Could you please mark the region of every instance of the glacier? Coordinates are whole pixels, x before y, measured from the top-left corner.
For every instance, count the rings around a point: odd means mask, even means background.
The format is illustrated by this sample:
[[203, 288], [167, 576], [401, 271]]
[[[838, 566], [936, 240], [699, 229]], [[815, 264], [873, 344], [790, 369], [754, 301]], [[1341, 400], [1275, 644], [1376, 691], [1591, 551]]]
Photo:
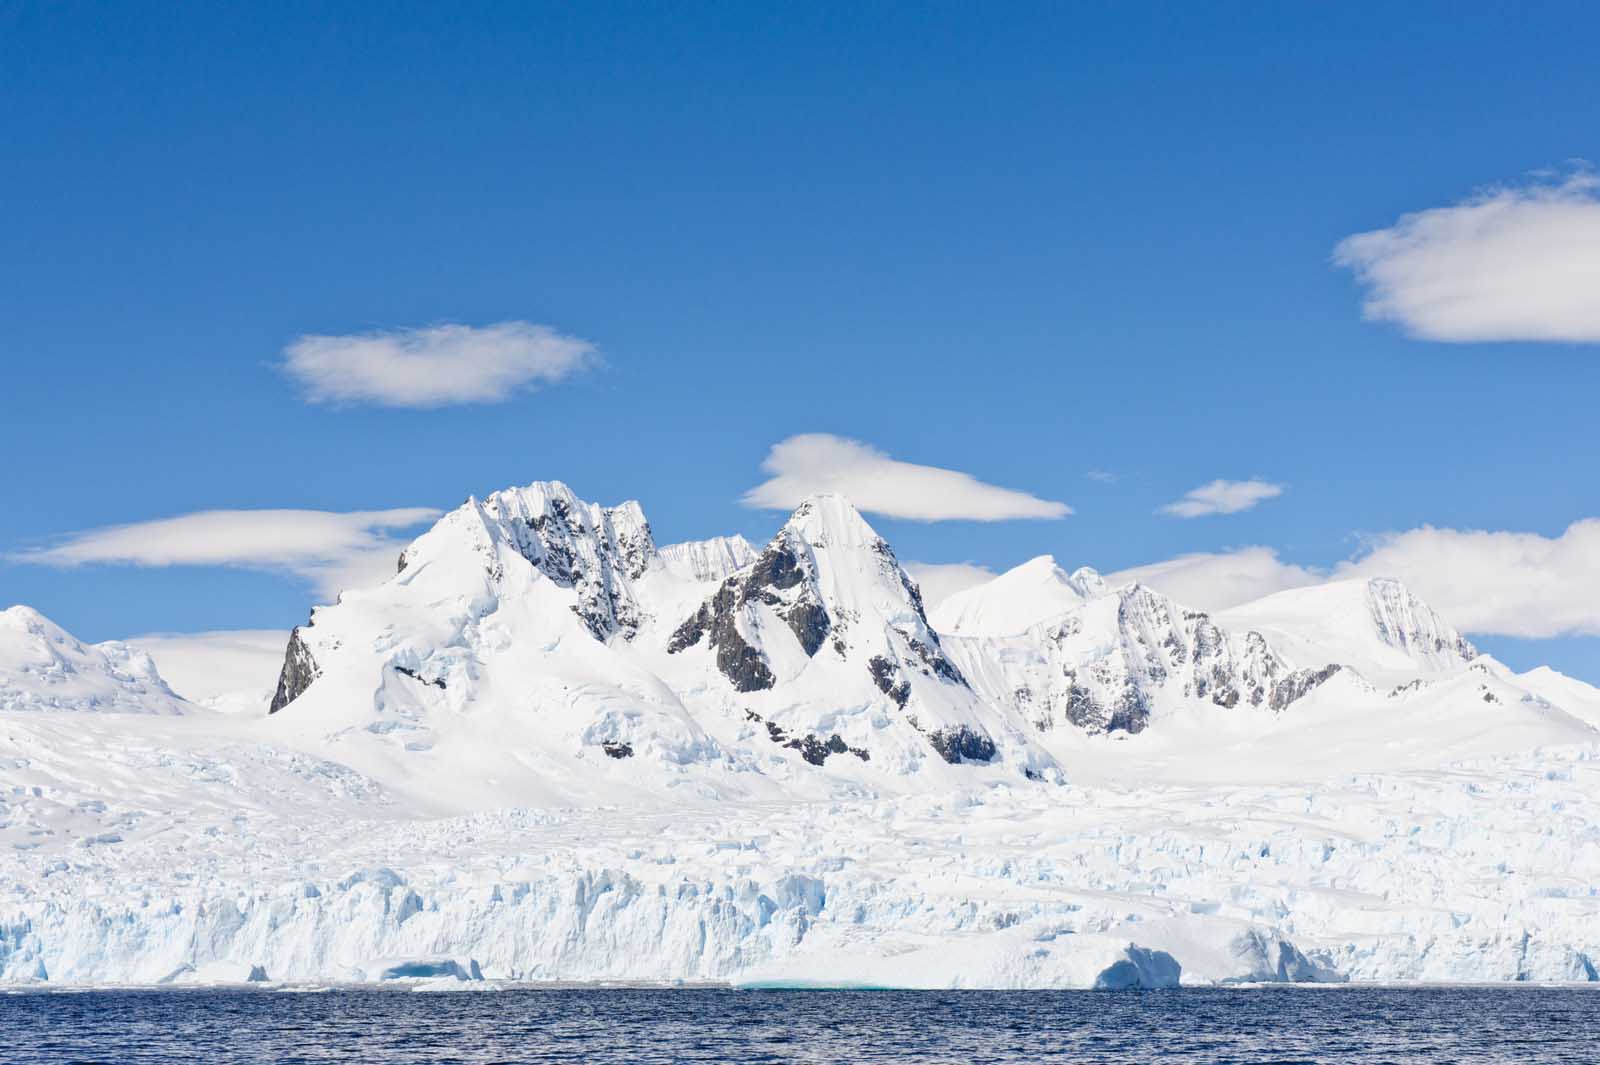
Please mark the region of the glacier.
[[1138, 585], [1109, 586], [1090, 568], [1067, 573], [1046, 555], [930, 609], [886, 542], [839, 496], [808, 499], [761, 548], [736, 537], [658, 548], [639, 505], [591, 505], [556, 481], [470, 498], [405, 549], [390, 580], [318, 607], [291, 638], [269, 706], [262, 677], [239, 678], [253, 705], [175, 693], [147, 655], [125, 644], [84, 645], [24, 606], [0, 614], [0, 983], [55, 985], [390, 981], [471, 987], [509, 981], [716, 981], [748, 986], [1131, 987], [1294, 981], [1593, 981], [1600, 977], [1600, 691], [1544, 668], [1519, 675], [1480, 651], [1398, 582], [1366, 579], [1295, 590], [1208, 616]]

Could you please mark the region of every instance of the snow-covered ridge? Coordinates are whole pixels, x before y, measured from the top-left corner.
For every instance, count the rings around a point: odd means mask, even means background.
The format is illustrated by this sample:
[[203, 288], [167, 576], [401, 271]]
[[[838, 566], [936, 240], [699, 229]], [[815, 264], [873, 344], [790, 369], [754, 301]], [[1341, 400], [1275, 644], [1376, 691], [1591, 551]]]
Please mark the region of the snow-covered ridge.
[[392, 578], [318, 607], [289, 640], [275, 713], [240, 717], [181, 702], [141, 654], [121, 645], [85, 646], [24, 608], [0, 615], [0, 710], [100, 711], [7, 713], [0, 732], [0, 884], [0, 981], [99, 982], [441, 979], [694, 979], [929, 986], [1139, 986], [1269, 980], [1586, 980], [1598, 977], [1600, 910], [1585, 885], [1600, 880], [1600, 691], [1549, 671], [1511, 674], [1395, 582], [1360, 581], [1271, 598], [1210, 617], [1137, 584], [1108, 587], [1091, 571], [1036, 558], [933, 617], [890, 547], [842, 497], [820, 496], [800, 507], [759, 551], [737, 538], [658, 549], [638, 504], [598, 507], [551, 481], [468, 500], [407, 547]]
[[[391, 616], [396, 611], [441, 619], [432, 605], [451, 593], [479, 605], [450, 632], [465, 638], [483, 617], [523, 615], [538, 601], [539, 628], [494, 626], [508, 644], [564, 651], [544, 660], [554, 674], [577, 658], [620, 659], [611, 671], [641, 670], [666, 714], [626, 715], [635, 725], [580, 730], [629, 751], [642, 723], [732, 717], [768, 730], [775, 741], [820, 753], [894, 751], [872, 768], [913, 771], [929, 749], [952, 763], [1013, 761], [1031, 774], [1053, 765], [1033, 737], [1059, 729], [1133, 733], [1199, 706], [1278, 715], [1330, 683], [1340, 698], [1370, 699], [1415, 679], [1456, 673], [1475, 658], [1472, 645], [1397, 581], [1369, 580], [1287, 592], [1211, 617], [1135, 584], [1112, 589], [1088, 566], [1068, 574], [1051, 556], [1040, 556], [944, 602], [931, 618], [893, 551], [842, 496], [806, 500], [759, 553], [737, 536], [657, 548], [638, 503], [606, 508], [582, 501], [557, 481], [469, 500], [405, 550], [397, 577], [375, 595], [390, 607], [364, 611], [370, 620], [333, 636], [326, 615], [363, 613], [359, 606], [323, 608], [290, 641], [274, 711], [294, 702], [323, 672], [323, 658], [336, 652], [353, 664], [351, 647], [404, 635]], [[459, 670], [460, 694], [421, 696], [457, 707], [479, 704], [491, 688], [483, 652], [468, 644], [461, 653], [423, 646], [381, 668], [362, 665], [369, 678], [395, 673], [449, 692], [444, 662]], [[604, 648], [583, 647], [549, 627], [563, 605]], [[431, 671], [408, 664], [410, 657], [441, 660]], [[418, 708], [405, 714], [413, 723], [434, 716]], [[727, 746], [690, 746], [721, 758]]]
[[120, 713], [182, 713], [187, 704], [166, 686], [149, 655], [118, 641], [86, 646], [30, 607], [18, 605], [0, 612], [0, 712], [33, 710], [90, 711]]
[[1061, 568], [1053, 556], [1043, 554], [1009, 570], [990, 581], [946, 598], [929, 614], [935, 626], [942, 633], [965, 636], [1007, 636], [1016, 634], [1069, 611], [1106, 591], [1105, 582], [1098, 572], [1089, 567], [1081, 567], [1070, 574]]
[[1258, 631], [1302, 667], [1319, 658], [1344, 664], [1379, 684], [1402, 683], [1414, 674], [1445, 674], [1459, 671], [1477, 657], [1477, 649], [1430, 607], [1397, 580], [1376, 578], [1349, 580], [1281, 592], [1219, 613], [1216, 621], [1225, 627]]
[[755, 549], [741, 534], [660, 546], [657, 552], [668, 569], [687, 580], [703, 583], [720, 581], [754, 562], [757, 556]]

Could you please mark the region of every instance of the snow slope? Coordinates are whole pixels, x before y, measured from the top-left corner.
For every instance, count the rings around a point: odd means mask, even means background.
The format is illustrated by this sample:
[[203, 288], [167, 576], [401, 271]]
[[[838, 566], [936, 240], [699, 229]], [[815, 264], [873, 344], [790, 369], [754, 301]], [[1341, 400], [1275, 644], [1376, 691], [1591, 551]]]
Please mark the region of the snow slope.
[[1259, 631], [1289, 659], [1305, 666], [1317, 661], [1336, 661], [1358, 670], [1374, 684], [1404, 683], [1417, 675], [1455, 672], [1476, 657], [1476, 649], [1430, 608], [1396, 580], [1377, 578], [1348, 580], [1281, 592], [1219, 613], [1216, 622], [1226, 627]]
[[733, 535], [661, 546], [658, 550], [665, 567], [683, 579], [694, 582], [718, 582], [756, 561], [757, 554], [753, 546], [742, 536]]
[[318, 609], [290, 638], [271, 713], [226, 713], [177, 698], [142, 654], [120, 644], [85, 646], [24, 607], [0, 617], [0, 982], [101, 983], [257, 981], [709, 979], [748, 984], [1125, 987], [1269, 980], [1593, 980], [1599, 963], [1600, 691], [1546, 670], [1517, 675], [1472, 647], [1394, 582], [1361, 582], [1275, 597], [1209, 617], [1135, 584], [1111, 588], [1042, 559], [1017, 568], [932, 622], [889, 545], [840, 497], [808, 500], [760, 550], [712, 540], [659, 552], [638, 504], [599, 508], [549, 481], [469, 500], [405, 549], [395, 576]]
[[1043, 555], [1030, 560], [985, 583], [947, 597], [929, 614], [934, 626], [942, 633], [966, 636], [1005, 636], [1019, 633], [1071, 610], [1105, 591], [1105, 583], [1098, 573], [1089, 567], [1083, 567], [1068, 575], [1057, 563], [1053, 556]]
[[148, 654], [120, 642], [85, 645], [31, 608], [18, 605], [0, 612], [0, 712], [40, 710], [122, 713], [182, 713], [186, 705], [164, 682]]

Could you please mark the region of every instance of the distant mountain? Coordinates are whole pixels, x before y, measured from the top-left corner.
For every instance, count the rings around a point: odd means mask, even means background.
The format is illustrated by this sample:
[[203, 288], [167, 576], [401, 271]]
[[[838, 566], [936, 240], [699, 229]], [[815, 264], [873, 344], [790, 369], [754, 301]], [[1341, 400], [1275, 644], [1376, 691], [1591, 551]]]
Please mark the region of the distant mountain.
[[[269, 713], [255, 696], [185, 703], [133, 646], [82, 644], [26, 607], [0, 614], [0, 983], [438, 980], [682, 980], [938, 987], [1143, 987], [1271, 981], [1594, 981], [1600, 942], [1581, 887], [1600, 875], [1592, 834], [1600, 749], [1600, 691], [1547, 669], [1512, 674], [1396, 581], [1350, 581], [1284, 593], [1213, 615], [1041, 556], [929, 611], [889, 544], [839, 495], [808, 498], [758, 550], [736, 536], [659, 548], [638, 503], [599, 507], [548, 481], [468, 500], [407, 546], [382, 584], [345, 592], [289, 635]], [[189, 674], [226, 696], [230, 671]], [[258, 693], [262, 679], [248, 655], [240, 684]]]
[[1397, 580], [1377, 578], [1348, 580], [1286, 591], [1218, 613], [1217, 622], [1230, 628], [1259, 631], [1291, 660], [1305, 667], [1316, 660], [1335, 661], [1358, 671], [1375, 683], [1403, 683], [1415, 674], [1456, 673], [1477, 657], [1477, 650], [1430, 607]]
[[578, 500], [565, 485], [549, 481], [468, 501], [404, 550], [398, 575], [378, 588], [348, 592], [335, 605], [319, 608], [291, 637], [273, 708], [304, 728], [361, 730], [417, 754], [493, 722], [497, 747], [557, 761], [640, 758], [666, 764], [750, 764], [784, 751], [804, 762], [878, 775], [914, 772], [925, 763], [994, 765], [1025, 776], [1058, 775], [1053, 760], [1014, 717], [980, 699], [943, 653], [915, 586], [883, 541], [842, 497], [820, 496], [803, 504], [758, 556], [738, 539], [658, 551], [637, 503], [606, 509]]
[[81, 643], [35, 610], [19, 605], [0, 612], [0, 712], [37, 710], [121, 713], [182, 713], [189, 706], [167, 686], [148, 654], [117, 641], [91, 645]]
[[660, 546], [658, 552], [667, 569], [688, 580], [700, 582], [713, 582], [720, 581], [755, 561], [757, 556], [754, 548], [741, 534]]
[[469, 501], [406, 549], [399, 574], [380, 588], [347, 593], [336, 606], [319, 608], [290, 641], [273, 711], [294, 705], [296, 721], [354, 725], [414, 751], [429, 750], [465, 716], [499, 721], [502, 736], [518, 735], [543, 758], [650, 757], [673, 764], [759, 764], [775, 746], [834, 772], [905, 775], [931, 764], [1002, 766], [1025, 777], [1054, 778], [1059, 767], [1043, 739], [1054, 732], [1137, 733], [1188, 712], [1281, 715], [1315, 694], [1368, 704], [1404, 686], [1458, 674], [1478, 658], [1474, 648], [1423, 602], [1394, 580], [1344, 582], [1283, 593], [1212, 617], [1135, 583], [1113, 588], [1087, 566], [1070, 573], [1044, 555], [942, 602], [931, 618], [892, 549], [842, 496], [806, 500], [759, 552], [738, 536], [657, 548], [638, 503], [605, 508], [582, 501], [561, 483], [548, 481]]
[[1082, 567], [1069, 574], [1059, 566], [1053, 556], [1042, 554], [983, 584], [952, 595], [939, 604], [929, 615], [939, 632], [964, 636], [1006, 636], [1018, 633], [1076, 608], [1106, 590], [1105, 582], [1093, 568]]

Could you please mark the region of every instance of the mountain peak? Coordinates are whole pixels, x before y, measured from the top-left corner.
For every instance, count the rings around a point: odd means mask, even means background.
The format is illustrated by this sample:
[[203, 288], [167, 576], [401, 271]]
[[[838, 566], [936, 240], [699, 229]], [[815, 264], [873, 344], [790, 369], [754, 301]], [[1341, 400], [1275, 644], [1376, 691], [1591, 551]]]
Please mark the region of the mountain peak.
[[1318, 657], [1354, 668], [1375, 683], [1386, 683], [1420, 669], [1433, 674], [1455, 672], [1477, 657], [1478, 650], [1426, 603], [1395, 578], [1351, 578], [1284, 591], [1218, 613], [1217, 620], [1230, 628], [1258, 630], [1289, 656], [1307, 663]]
[[0, 612], [0, 710], [91, 711], [126, 713], [182, 713], [186, 704], [166, 685], [148, 654], [117, 641], [87, 646], [33, 608], [17, 605]]
[[1104, 592], [1104, 583], [1096, 572], [1085, 567], [1068, 576], [1052, 555], [1044, 554], [1028, 560], [985, 583], [948, 597], [933, 610], [934, 628], [942, 632], [969, 636], [978, 635], [998, 636], [1018, 633], [1076, 608], [1088, 599]]
[[1082, 566], [1072, 572], [1067, 579], [1068, 584], [1086, 599], [1094, 598], [1107, 592], [1107, 585], [1101, 574], [1094, 567]]
[[19, 632], [29, 632], [40, 634], [52, 630], [65, 635], [64, 631], [35, 609], [22, 604], [16, 604], [0, 612], [0, 626]]
[[784, 528], [797, 532], [809, 542], [818, 546], [848, 545], [853, 546], [872, 546], [884, 541], [846, 497], [837, 493], [820, 493], [806, 498], [792, 513], [785, 523]]

